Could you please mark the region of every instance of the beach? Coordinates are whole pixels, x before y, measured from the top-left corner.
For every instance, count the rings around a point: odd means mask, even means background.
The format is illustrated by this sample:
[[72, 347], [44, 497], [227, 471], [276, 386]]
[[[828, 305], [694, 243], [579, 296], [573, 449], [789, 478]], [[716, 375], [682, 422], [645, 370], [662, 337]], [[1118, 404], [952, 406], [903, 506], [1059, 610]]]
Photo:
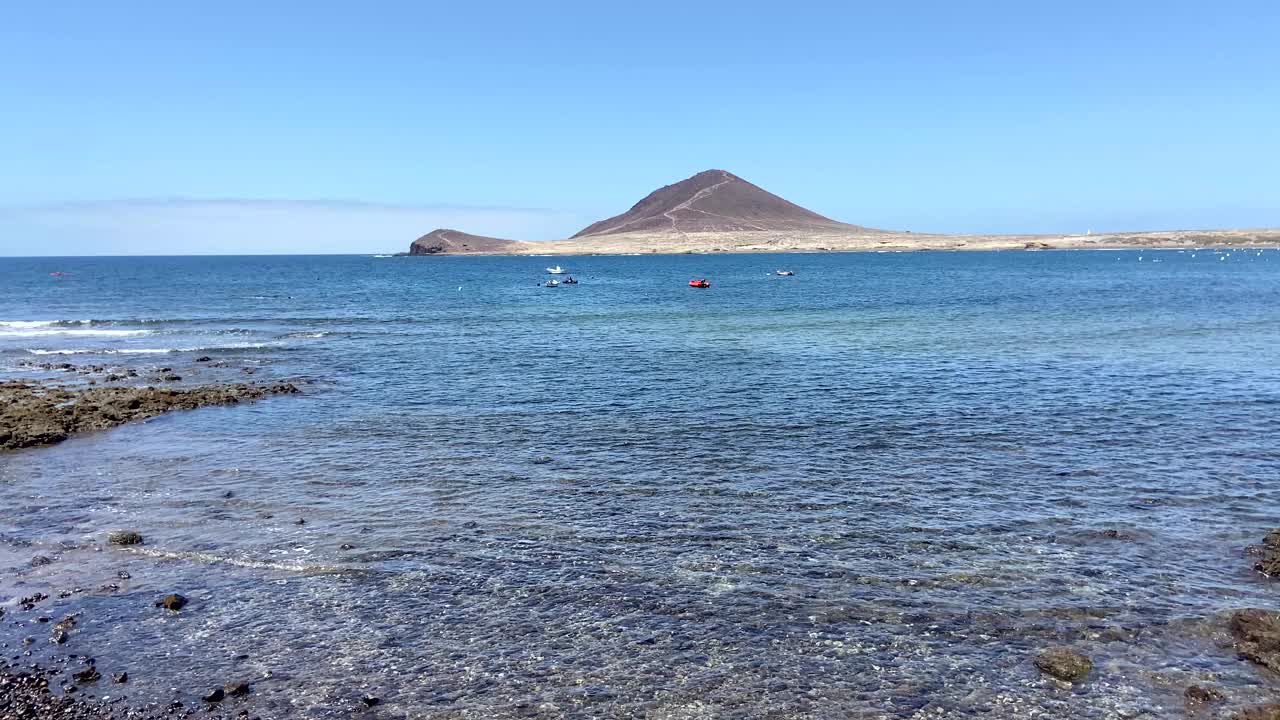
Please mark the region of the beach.
[[9, 661], [0, 672], [0, 702], [66, 704], [65, 717], [182, 715], [278, 718], [737, 717], [987, 718], [1263, 718], [1280, 691], [1275, 609], [1280, 491], [1280, 366], [1280, 250], [1203, 247], [1166, 250], [656, 255], [557, 258], [580, 285], [543, 288], [548, 262], [535, 257], [0, 258], [0, 388], [25, 402], [53, 393], [40, 418], [83, 399], [142, 412], [87, 422], [0, 453], [0, 639]]

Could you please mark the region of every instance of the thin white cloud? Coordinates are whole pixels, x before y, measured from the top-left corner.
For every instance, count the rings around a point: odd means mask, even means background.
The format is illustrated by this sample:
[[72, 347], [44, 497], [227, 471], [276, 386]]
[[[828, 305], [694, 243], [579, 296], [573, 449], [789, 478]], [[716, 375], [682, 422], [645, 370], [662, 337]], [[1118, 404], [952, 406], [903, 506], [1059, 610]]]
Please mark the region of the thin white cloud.
[[0, 256], [81, 255], [158, 255], [217, 254], [370, 253], [406, 251], [412, 239], [441, 226], [477, 234], [518, 239], [547, 239], [567, 236], [586, 223], [572, 214], [542, 209], [435, 205], [397, 205], [338, 200], [306, 201], [290, 200], [222, 199], [202, 200], [177, 198], [54, 204], [0, 208]]

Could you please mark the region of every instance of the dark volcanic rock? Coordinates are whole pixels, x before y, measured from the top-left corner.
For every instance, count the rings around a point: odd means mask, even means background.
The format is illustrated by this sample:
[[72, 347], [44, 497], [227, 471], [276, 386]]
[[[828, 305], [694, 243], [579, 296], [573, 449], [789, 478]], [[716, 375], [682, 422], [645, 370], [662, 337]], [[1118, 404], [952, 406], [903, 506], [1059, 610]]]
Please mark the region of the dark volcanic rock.
[[1269, 577], [1280, 577], [1280, 529], [1274, 529], [1265, 536], [1261, 545], [1248, 547], [1248, 552], [1261, 558], [1253, 564], [1254, 570]]
[[73, 675], [73, 679], [79, 683], [85, 683], [94, 682], [101, 678], [101, 675], [95, 667], [91, 666], [81, 671], [77, 672]]
[[120, 531], [114, 531], [108, 534], [108, 543], [122, 546], [143, 544], [143, 536], [136, 531], [130, 530], [122, 530]]
[[112, 674], [112, 682], [119, 684], [127, 683], [129, 678], [127, 672], [120, 672]]
[[203, 701], [212, 703], [215, 702], [220, 702], [225, 698], [224, 688], [215, 688], [214, 690], [201, 697]]
[[1184, 695], [1188, 704], [1199, 704], [1217, 702], [1221, 701], [1225, 699], [1225, 695], [1220, 691], [1215, 688], [1208, 688], [1197, 685], [1191, 685], [1186, 688]]
[[298, 393], [297, 387], [287, 383], [265, 384], [230, 384], [180, 389], [148, 387], [97, 387], [85, 389], [73, 389], [16, 382], [0, 382], [0, 451], [10, 450], [59, 442], [76, 433], [105, 429], [128, 422], [146, 419], [172, 410], [184, 410], [213, 405], [229, 405], [261, 399], [270, 395]]
[[29, 563], [31, 567], [38, 567], [48, 565], [53, 563], [53, 559], [42, 555], [37, 555], [32, 558]]
[[180, 610], [187, 605], [188, 601], [185, 597], [179, 594], [170, 594], [161, 598], [155, 602], [155, 607], [160, 607], [172, 611], [176, 611]]
[[370, 695], [362, 696], [361, 701], [366, 707], [372, 707], [377, 705], [381, 702], [380, 698]]
[[64, 644], [67, 640], [71, 631], [78, 624], [75, 615], [66, 616], [66, 617], [54, 626], [51, 631], [51, 642], [58, 644]]
[[1280, 612], [1258, 609], [1245, 609], [1236, 612], [1232, 615], [1230, 626], [1236, 649], [1240, 656], [1276, 672], [1280, 672]]
[[1034, 661], [1037, 668], [1042, 672], [1062, 681], [1077, 683], [1084, 681], [1092, 670], [1092, 663], [1086, 656], [1066, 648], [1054, 648], [1041, 653]]
[[247, 695], [251, 690], [250, 685], [246, 682], [238, 681], [227, 683], [224, 687], [225, 694], [230, 697], [241, 697]]
[[52, 688], [56, 687], [61, 673], [59, 669], [49, 669], [36, 665], [21, 666], [15, 664], [0, 664], [0, 718], [18, 720], [120, 720], [127, 717], [131, 720], [152, 720], [190, 717], [191, 713], [182, 709], [181, 705], [165, 708], [139, 708], [122, 706], [119, 698], [100, 700], [87, 693], [82, 696], [75, 694], [74, 686], [67, 686], [66, 694], [57, 695]]
[[1280, 576], [1280, 552], [1273, 552], [1263, 557], [1254, 564], [1254, 570], [1269, 577], [1275, 577]]
[[832, 220], [792, 203], [724, 170], [707, 170], [679, 182], [654, 190], [625, 213], [591, 224], [572, 237], [580, 237], [642, 231], [651, 232], [666, 231], [680, 233], [713, 232], [834, 230], [846, 232], [866, 229]]

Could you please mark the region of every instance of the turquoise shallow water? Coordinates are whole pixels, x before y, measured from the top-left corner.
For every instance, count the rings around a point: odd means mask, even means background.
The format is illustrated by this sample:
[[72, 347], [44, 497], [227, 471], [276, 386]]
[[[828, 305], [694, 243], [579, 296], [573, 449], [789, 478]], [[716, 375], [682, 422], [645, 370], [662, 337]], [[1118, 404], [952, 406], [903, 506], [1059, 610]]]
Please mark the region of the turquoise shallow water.
[[[269, 716], [345, 717], [364, 691], [385, 699], [369, 717], [1057, 717], [1170, 717], [1181, 713], [1181, 691], [1189, 681], [1222, 683], [1239, 704], [1275, 692], [1274, 683], [1226, 649], [1222, 613], [1241, 605], [1275, 606], [1280, 588], [1253, 574], [1242, 550], [1280, 520], [1280, 251], [950, 253], [554, 258], [280, 258], [0, 259], [0, 369], [7, 377], [80, 379], [33, 363], [66, 362], [179, 373], [185, 383], [281, 378], [306, 382], [304, 396], [172, 415], [0, 458], [0, 603], [38, 589], [84, 587], [45, 612], [83, 611], [75, 641], [108, 666], [129, 667], [134, 698], [185, 701], [232, 675], [257, 679], [250, 705]], [[1069, 691], [1040, 678], [1028, 658], [1051, 643], [1079, 646], [1099, 664], [1092, 683]], [[143, 551], [96, 548], [106, 530], [136, 527], [149, 539]], [[151, 600], [176, 589], [194, 600], [180, 616], [156, 615]], [[582, 280], [578, 287], [538, 288], [555, 261]], [[710, 277], [710, 290], [687, 288], [689, 277]], [[54, 556], [53, 565], [27, 567], [33, 554]]]

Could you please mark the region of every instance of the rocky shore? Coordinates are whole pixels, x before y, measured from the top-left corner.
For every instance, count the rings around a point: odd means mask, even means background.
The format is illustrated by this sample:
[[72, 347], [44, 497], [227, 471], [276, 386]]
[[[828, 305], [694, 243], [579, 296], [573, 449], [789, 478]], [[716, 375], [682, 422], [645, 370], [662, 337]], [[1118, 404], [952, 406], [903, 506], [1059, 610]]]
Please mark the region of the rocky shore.
[[229, 405], [258, 400], [271, 395], [298, 393], [297, 387], [289, 383], [231, 383], [181, 388], [119, 386], [78, 388], [20, 382], [2, 382], [0, 386], [0, 452], [60, 442], [77, 433], [106, 429], [126, 423], [146, 419], [171, 411], [186, 410], [215, 405]]

